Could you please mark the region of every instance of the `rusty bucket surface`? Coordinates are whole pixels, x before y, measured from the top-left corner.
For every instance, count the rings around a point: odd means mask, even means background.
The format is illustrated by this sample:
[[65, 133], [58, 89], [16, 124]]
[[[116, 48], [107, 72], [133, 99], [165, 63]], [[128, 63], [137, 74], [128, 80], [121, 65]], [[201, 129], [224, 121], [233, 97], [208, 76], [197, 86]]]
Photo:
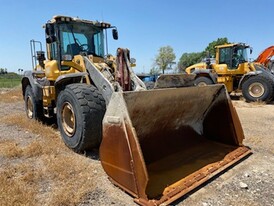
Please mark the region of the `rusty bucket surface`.
[[207, 180], [241, 159], [252, 152], [242, 144], [244, 136], [242, 128], [235, 110], [223, 85], [214, 85], [203, 87], [193, 87], [173, 89], [163, 89], [135, 92], [113, 93], [103, 121], [103, 137], [100, 149], [100, 156], [103, 168], [114, 183], [135, 197], [137, 203], [143, 205], [157, 205], [170, 203], [192, 190]]

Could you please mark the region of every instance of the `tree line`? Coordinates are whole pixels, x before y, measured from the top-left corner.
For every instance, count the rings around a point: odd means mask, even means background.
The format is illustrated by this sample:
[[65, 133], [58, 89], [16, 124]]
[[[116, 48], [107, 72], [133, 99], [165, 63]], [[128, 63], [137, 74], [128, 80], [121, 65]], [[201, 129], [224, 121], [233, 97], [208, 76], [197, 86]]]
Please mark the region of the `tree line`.
[[[201, 52], [183, 53], [179, 60], [178, 65], [177, 63], [176, 70], [177, 72], [181, 72], [185, 71], [186, 68], [196, 63], [197, 63], [201, 62], [204, 58], [213, 57], [215, 56], [215, 46], [224, 44], [229, 43], [227, 38], [225, 37], [223, 38], [218, 38], [217, 40], [210, 42], [206, 48], [202, 51]], [[174, 60], [176, 59], [176, 55], [175, 55], [172, 47], [170, 46], [164, 46], [166, 47], [161, 47], [158, 51], [158, 53], [155, 58], [153, 67], [150, 71], [151, 74], [163, 73], [167, 70], [172, 69], [172, 65], [176, 64], [175, 63]]]
[[9, 73], [8, 72], [6, 68], [0, 68], [0, 75], [5, 74]]

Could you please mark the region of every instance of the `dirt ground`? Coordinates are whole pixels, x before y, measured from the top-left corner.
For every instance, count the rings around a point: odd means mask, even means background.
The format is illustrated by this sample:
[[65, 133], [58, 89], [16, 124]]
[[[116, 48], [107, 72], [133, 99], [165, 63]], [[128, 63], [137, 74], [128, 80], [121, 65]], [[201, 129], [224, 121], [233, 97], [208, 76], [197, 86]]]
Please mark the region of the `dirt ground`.
[[[24, 105], [19, 93], [1, 89], [0, 95], [0, 205], [78, 205], [82, 206], [93, 205], [136, 205], [128, 194], [113, 185], [108, 179], [102, 168], [96, 151], [83, 155], [76, 154], [66, 148], [61, 139], [58, 130], [52, 126], [42, 125], [39, 132], [29, 126], [35, 124], [25, 118]], [[190, 206], [242, 206], [274, 206], [274, 200], [274, 104], [253, 103], [249, 104], [241, 100], [232, 100], [240, 118], [245, 134], [244, 144], [252, 148], [253, 154], [243, 161], [235, 166], [174, 203], [171, 205]], [[38, 144], [39, 151], [34, 149], [30, 150], [29, 145]], [[49, 130], [49, 135], [43, 136], [43, 129]], [[11, 101], [3, 101], [8, 97]], [[22, 170], [22, 164], [26, 165]]]

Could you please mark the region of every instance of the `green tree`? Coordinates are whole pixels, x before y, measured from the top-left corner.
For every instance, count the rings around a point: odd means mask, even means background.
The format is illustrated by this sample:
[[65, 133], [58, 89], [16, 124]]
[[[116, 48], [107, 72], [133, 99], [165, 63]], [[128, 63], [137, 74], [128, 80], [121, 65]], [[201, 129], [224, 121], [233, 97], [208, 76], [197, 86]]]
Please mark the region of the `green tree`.
[[178, 64], [178, 68], [179, 72], [182, 72], [183, 71], [188, 67], [196, 63], [200, 62], [205, 55], [204, 52], [195, 52], [191, 53], [183, 53], [183, 54], [179, 60]]
[[7, 68], [0, 68], [0, 74], [7, 74], [8, 73]]
[[225, 37], [223, 38], [218, 38], [217, 40], [210, 42], [206, 48], [201, 52], [185, 53], [184, 52], [179, 60], [178, 65], [179, 71], [185, 71], [186, 68], [196, 63], [203, 61], [201, 60], [209, 56], [211, 57], [215, 56], [215, 46], [224, 44], [229, 43], [227, 38]]
[[225, 37], [223, 38], [219, 38], [216, 40], [210, 43], [209, 44], [205, 49], [204, 52], [208, 52], [211, 57], [214, 56], [215, 58], [215, 46], [216, 46], [229, 43], [227, 38]]
[[175, 61], [176, 56], [174, 52], [172, 47], [170, 46], [164, 46], [166, 47], [162, 47], [158, 50], [159, 52], [157, 56], [156, 55], [155, 63], [159, 68], [162, 72], [164, 75], [164, 71], [171, 68], [172, 64], [174, 64], [174, 59]]

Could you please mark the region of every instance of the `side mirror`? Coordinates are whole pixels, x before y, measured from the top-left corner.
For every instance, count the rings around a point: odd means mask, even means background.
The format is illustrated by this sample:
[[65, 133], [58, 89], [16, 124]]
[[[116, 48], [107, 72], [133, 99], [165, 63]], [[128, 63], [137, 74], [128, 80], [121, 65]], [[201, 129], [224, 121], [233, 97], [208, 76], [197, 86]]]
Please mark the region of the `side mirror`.
[[57, 36], [48, 36], [46, 39], [46, 43], [50, 44], [51, 43], [55, 42], [57, 40], [56, 37]]
[[54, 30], [54, 25], [49, 23], [47, 23], [46, 26], [45, 31], [48, 36], [50, 36], [54, 35], [55, 31]]
[[136, 59], [134, 58], [130, 58], [130, 66], [132, 67], [136, 67]]
[[49, 23], [47, 23], [45, 27], [45, 31], [47, 36], [46, 41], [48, 43], [52, 43], [56, 41], [55, 31], [54, 29], [54, 25]]
[[113, 29], [112, 31], [112, 35], [114, 40], [118, 40], [118, 33], [117, 29]]
[[252, 46], [251, 48], [250, 46], [250, 54], [252, 54], [253, 50]]
[[130, 62], [131, 64], [135, 64], [136, 63], [136, 59], [134, 58], [130, 58]]

